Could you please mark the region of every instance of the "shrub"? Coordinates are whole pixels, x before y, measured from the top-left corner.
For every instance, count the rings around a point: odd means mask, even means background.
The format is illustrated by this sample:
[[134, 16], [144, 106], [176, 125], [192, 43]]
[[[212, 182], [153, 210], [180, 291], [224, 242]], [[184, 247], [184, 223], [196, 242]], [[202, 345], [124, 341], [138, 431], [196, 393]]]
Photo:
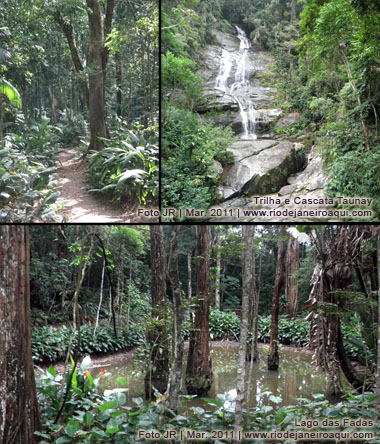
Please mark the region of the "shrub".
[[213, 165], [213, 159], [219, 159], [225, 162], [231, 161], [226, 153], [226, 149], [233, 139], [232, 130], [228, 128], [223, 129], [201, 122], [197, 115], [182, 109], [171, 107], [168, 110], [168, 115], [163, 126], [163, 143], [162, 156], [163, 160], [162, 177], [162, 191], [163, 199], [162, 204], [163, 208], [171, 207], [180, 208], [190, 208], [207, 209], [216, 198], [216, 188], [218, 177]]
[[[94, 327], [86, 325], [81, 326], [81, 339], [80, 352], [82, 355], [86, 354], [115, 352], [121, 350], [141, 345], [145, 341], [145, 336], [143, 327], [132, 325], [124, 329], [118, 329], [118, 338], [114, 336], [112, 327], [108, 326], [99, 326], [96, 331], [96, 336], [93, 335]], [[34, 362], [41, 362], [45, 361], [52, 362], [65, 358], [67, 351], [70, 338], [72, 334], [72, 330], [65, 326], [58, 328], [50, 326], [51, 327], [42, 327], [33, 329], [32, 338], [32, 353]], [[77, 345], [77, 336], [73, 339], [72, 349], [74, 350]]]
[[[298, 318], [294, 319], [289, 319], [285, 316], [280, 316], [279, 321], [279, 329], [278, 333], [279, 337], [279, 342], [285, 345], [293, 344], [299, 346], [303, 346], [307, 344], [309, 340], [309, 323]], [[271, 316], [261, 316], [259, 319], [259, 341], [265, 342], [269, 342], [270, 336]]]
[[210, 316], [210, 334], [211, 340], [219, 340], [223, 339], [238, 340], [240, 332], [240, 321], [238, 316], [233, 312], [223, 312], [216, 309], [211, 309]]
[[[187, 407], [185, 402], [193, 396], [184, 396], [179, 415], [169, 409], [165, 397], [159, 397], [155, 403], [144, 402], [140, 397], [133, 398], [133, 406], [126, 405], [127, 399], [122, 389], [107, 390], [102, 397], [97, 394], [99, 378], [94, 380], [83, 362], [73, 380], [72, 387], [61, 424], [54, 424], [54, 418], [57, 409], [59, 392], [57, 388], [59, 378], [52, 367], [37, 382], [44, 426], [44, 431], [35, 434], [44, 439], [41, 444], [53, 442], [58, 444], [73, 443], [107, 443], [146, 442], [145, 438], [139, 439], [135, 436], [137, 430], [155, 431], [163, 434], [169, 430], [182, 430], [186, 429], [209, 432], [213, 430], [226, 431], [233, 429], [235, 410], [234, 399], [230, 393], [218, 394], [216, 399], [202, 399], [210, 406], [208, 410], [200, 407]], [[295, 406], [280, 406], [282, 398], [267, 391], [263, 391], [258, 395], [259, 399], [254, 407], [243, 410], [243, 430], [276, 431], [287, 431], [294, 432], [294, 423], [310, 419], [321, 421], [329, 418], [342, 424], [339, 430], [344, 432], [352, 432], [355, 427], [343, 422], [343, 418], [371, 420], [380, 415], [375, 409], [375, 394], [371, 392], [359, 394], [347, 393], [347, 399], [336, 404], [330, 403], [323, 394], [314, 394], [312, 399], [298, 398]], [[219, 440], [212, 439], [210, 434], [204, 442], [229, 442], [230, 432], [218, 436]], [[371, 427], [364, 430], [376, 436], [376, 427]], [[379, 443], [379, 439], [377, 438], [365, 441], [372, 444]], [[119, 377], [118, 383], [125, 386], [126, 380]], [[306, 430], [310, 433], [310, 427], [305, 426], [297, 431]], [[338, 430], [334, 427], [326, 430]]]
[[22, 136], [14, 134], [7, 135], [0, 145], [0, 221], [17, 222], [40, 220], [54, 220], [57, 216], [52, 206], [56, 201], [59, 195], [55, 190], [57, 183], [56, 170], [53, 157], [54, 151], [40, 127]]
[[152, 200], [158, 195], [158, 146], [145, 140], [143, 135], [138, 136], [128, 129], [127, 134], [123, 133], [114, 134], [112, 141], [105, 141], [109, 145], [103, 150], [92, 154], [90, 160], [90, 180], [96, 188], [90, 191], [96, 192], [112, 194], [116, 200], [120, 200], [130, 197], [137, 197], [140, 203], [146, 204], [147, 200]]

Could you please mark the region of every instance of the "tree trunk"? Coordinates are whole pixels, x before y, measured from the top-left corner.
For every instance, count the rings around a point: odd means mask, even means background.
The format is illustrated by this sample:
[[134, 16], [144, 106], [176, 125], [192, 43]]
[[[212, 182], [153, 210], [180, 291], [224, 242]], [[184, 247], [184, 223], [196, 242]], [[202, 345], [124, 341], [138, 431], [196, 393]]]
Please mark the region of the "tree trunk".
[[218, 232], [216, 236], [216, 243], [215, 245], [217, 250], [216, 253], [216, 265], [215, 286], [215, 308], [219, 310], [221, 305], [220, 302], [220, 291], [221, 269], [221, 260], [220, 239], [220, 233]]
[[3, 136], [3, 100], [1, 92], [0, 94], [0, 141], [2, 140]]
[[182, 300], [182, 294], [179, 277], [178, 262], [178, 235], [181, 227], [177, 225], [173, 228], [170, 242], [169, 265], [169, 278], [173, 296], [173, 313], [174, 317], [173, 322], [172, 359], [172, 363], [170, 371], [168, 388], [167, 391], [169, 399], [169, 408], [176, 412], [178, 411], [179, 396], [182, 383], [182, 369], [184, 350], [184, 342], [182, 332], [183, 317], [184, 319]]
[[210, 341], [209, 325], [210, 303], [210, 259], [209, 252], [211, 245], [211, 231], [210, 226], [204, 225], [196, 225], [197, 239], [197, 256], [198, 254], [196, 294], [197, 304], [195, 311], [195, 317], [193, 327], [190, 334], [190, 339], [186, 375], [186, 385], [188, 393], [200, 396], [206, 395], [211, 387], [212, 381], [212, 370], [209, 341]]
[[338, 357], [337, 349], [339, 324], [339, 316], [335, 314], [327, 316], [328, 331], [326, 351], [327, 355], [327, 367], [326, 371], [327, 383], [327, 396], [338, 396], [342, 395], [343, 391], [343, 387], [341, 379], [340, 370], [340, 363]]
[[103, 26], [100, 0], [85, 0], [88, 8], [89, 28], [89, 51], [88, 61], [89, 67], [88, 82], [83, 76], [84, 67], [79, 54], [75, 40], [73, 25], [68, 20], [64, 18], [60, 12], [55, 12], [55, 20], [59, 24], [65, 35], [68, 42], [73, 62], [76, 72], [82, 74], [80, 82], [84, 101], [89, 110], [90, 118], [90, 130], [91, 136], [89, 150], [101, 150], [104, 146], [104, 141], [98, 138], [108, 138], [110, 137], [106, 122], [105, 86], [106, 84], [106, 68], [108, 60], [108, 48], [105, 47], [105, 41], [111, 31], [114, 6], [114, 0], [108, 0], [106, 7], [106, 16], [104, 22], [104, 31]]
[[67, 40], [69, 47], [72, 60], [76, 71], [80, 76], [80, 81], [79, 81], [82, 92], [83, 99], [86, 106], [89, 107], [89, 91], [87, 81], [83, 75], [84, 67], [79, 54], [75, 40], [74, 29], [72, 25], [69, 21], [65, 20], [61, 13], [62, 12], [56, 12], [54, 16], [55, 20], [62, 30]]
[[[256, 277], [254, 281], [255, 287], [255, 315], [253, 319], [252, 333], [253, 337], [253, 345], [252, 352], [253, 360], [255, 361], [259, 359], [258, 346], [258, 332], [259, 306], [260, 284], [261, 275], [262, 261], [262, 257], [260, 254], [259, 264], [258, 277], [257, 281], [258, 283], [256, 286]], [[254, 258], [254, 262], [253, 266], [255, 271], [255, 255]]]
[[162, 394], [166, 390], [168, 382], [169, 362], [169, 352], [166, 319], [167, 321], [166, 304], [166, 285], [164, 241], [162, 227], [158, 225], [150, 225], [151, 255], [151, 290], [152, 312], [152, 320], [147, 329], [147, 341], [149, 345], [150, 359], [150, 365], [145, 377], [145, 398], [151, 400], [154, 396], [154, 388]]
[[[380, 409], [380, 284], [379, 284], [378, 288], [377, 297], [377, 351], [376, 374], [376, 397], [375, 406], [376, 404], [375, 410], [376, 414], [375, 415], [375, 421], [378, 421], [378, 413]], [[377, 235], [377, 270], [378, 282], [380, 283], [380, 229]]]
[[286, 294], [288, 302], [287, 312], [290, 318], [296, 318], [297, 314], [298, 302], [298, 277], [297, 275], [299, 267], [299, 242], [293, 238], [289, 240], [286, 261]]
[[104, 37], [100, 4], [99, 0], [87, 0], [87, 5], [89, 9], [89, 99], [90, 129], [91, 137], [89, 150], [101, 150], [104, 146], [104, 141], [98, 138], [109, 138], [109, 133], [107, 128], [106, 119], [105, 94], [105, 64], [104, 59], [105, 55], [104, 42]]
[[16, 444], [35, 443], [40, 441], [34, 436], [34, 432], [40, 429], [40, 424], [32, 360], [31, 341], [30, 305], [29, 272], [29, 257], [30, 251], [28, 226], [19, 226], [1, 225], [0, 230], [0, 348], [1, 352], [0, 367], [0, 442]]
[[282, 225], [279, 233], [280, 237], [278, 245], [278, 251], [275, 280], [272, 310], [271, 328], [270, 341], [270, 349], [268, 357], [268, 370], [277, 370], [279, 365], [278, 340], [278, 329], [279, 307], [279, 302], [282, 290], [284, 285], [286, 244], [285, 235], [286, 237], [286, 226]]
[[188, 282], [188, 298], [190, 301], [190, 299], [192, 295], [192, 258], [194, 249], [192, 248], [191, 248], [188, 253], [187, 256], [187, 262]]
[[100, 314], [101, 306], [103, 301], [103, 297], [104, 279], [106, 263], [104, 258], [103, 260], [102, 273], [101, 279], [100, 294], [98, 307], [97, 312], [96, 319], [93, 336], [94, 336], [95, 339], [96, 332], [97, 326], [98, 328]]
[[122, 72], [123, 74], [122, 67], [122, 61], [120, 52], [115, 53], [115, 72], [116, 92], [117, 114], [119, 117], [122, 116]]
[[[242, 225], [242, 231], [244, 248], [242, 254], [242, 299], [241, 314], [240, 337], [239, 351], [237, 367], [237, 392], [235, 412], [235, 421], [234, 428], [235, 436], [237, 436], [242, 427], [243, 418], [242, 413], [244, 407], [246, 388], [246, 367], [248, 331], [248, 326], [250, 311], [250, 305], [252, 297], [252, 283], [253, 275], [252, 271], [253, 253], [253, 238], [254, 226], [250, 225]], [[238, 440], [234, 440], [234, 443], [238, 443]]]
[[[251, 346], [249, 352], [249, 364], [248, 381], [252, 381], [253, 377], [254, 367], [254, 362], [258, 361], [259, 357], [258, 350], [258, 302], [259, 294], [257, 290], [256, 279], [256, 275], [255, 254], [252, 250], [252, 276], [251, 287], [250, 318], [249, 330], [251, 333]], [[252, 384], [248, 382], [247, 393], [247, 397], [249, 403], [252, 398]]]

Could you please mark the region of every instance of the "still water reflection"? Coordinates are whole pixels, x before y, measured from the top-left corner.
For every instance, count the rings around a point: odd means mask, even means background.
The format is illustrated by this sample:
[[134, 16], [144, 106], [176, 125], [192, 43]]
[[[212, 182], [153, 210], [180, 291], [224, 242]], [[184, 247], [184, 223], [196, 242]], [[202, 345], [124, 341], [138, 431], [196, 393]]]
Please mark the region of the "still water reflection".
[[[311, 362], [311, 355], [299, 349], [284, 348], [280, 351], [280, 366], [279, 371], [268, 371], [266, 365], [266, 356], [262, 347], [260, 351], [260, 361], [254, 363], [254, 369], [251, 381], [251, 396], [250, 405], [268, 403], [267, 397], [260, 396], [263, 392], [270, 391], [276, 396], [281, 396], [283, 405], [295, 404], [297, 396], [309, 398], [316, 393], [323, 393], [325, 389], [325, 373], [317, 372]], [[211, 353], [214, 378], [212, 387], [208, 395], [209, 398], [215, 398], [218, 393], [223, 393], [235, 389], [237, 372], [236, 368], [238, 349], [235, 343], [218, 343], [212, 345]], [[130, 405], [134, 397], [142, 396], [144, 392], [144, 378], [142, 373], [133, 366], [133, 361], [129, 358], [121, 357], [120, 361], [103, 368], [107, 372], [101, 379], [101, 391], [118, 387], [124, 387], [117, 383], [117, 378], [124, 377], [127, 381], [128, 390], [125, 394]], [[191, 405], [206, 406], [201, 400], [191, 400]], [[95, 368], [93, 372], [97, 376]]]

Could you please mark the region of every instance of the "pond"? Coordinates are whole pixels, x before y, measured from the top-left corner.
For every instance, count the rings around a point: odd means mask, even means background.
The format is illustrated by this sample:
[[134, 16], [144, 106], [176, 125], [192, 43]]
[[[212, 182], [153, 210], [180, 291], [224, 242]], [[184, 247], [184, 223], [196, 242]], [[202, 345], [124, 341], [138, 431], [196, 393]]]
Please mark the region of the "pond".
[[[250, 405], [270, 403], [266, 396], [262, 397], [262, 393], [268, 391], [277, 396], [281, 396], [283, 405], [295, 404], [297, 397], [311, 398], [313, 394], [325, 392], [325, 373], [317, 372], [311, 362], [311, 356], [310, 352], [300, 349], [289, 347], [281, 347], [280, 354], [280, 367], [278, 371], [268, 371], [266, 364], [266, 346], [261, 346], [259, 350], [260, 354], [260, 360], [254, 363], [253, 376], [251, 382], [251, 396]], [[127, 381], [127, 401], [131, 406], [133, 397], [143, 396], [144, 390], [144, 374], [133, 364], [132, 353], [125, 355], [121, 354], [118, 360], [113, 360], [112, 364], [106, 364], [92, 369], [93, 376], [98, 376], [101, 367], [105, 372], [101, 379], [100, 391], [119, 387], [124, 387], [117, 382], [117, 378], [124, 377]], [[211, 352], [213, 372], [213, 384], [207, 398], [216, 398], [216, 394], [228, 392], [236, 388], [238, 343], [228, 342], [220, 342], [211, 344]], [[210, 408], [201, 399], [194, 399], [188, 404]]]

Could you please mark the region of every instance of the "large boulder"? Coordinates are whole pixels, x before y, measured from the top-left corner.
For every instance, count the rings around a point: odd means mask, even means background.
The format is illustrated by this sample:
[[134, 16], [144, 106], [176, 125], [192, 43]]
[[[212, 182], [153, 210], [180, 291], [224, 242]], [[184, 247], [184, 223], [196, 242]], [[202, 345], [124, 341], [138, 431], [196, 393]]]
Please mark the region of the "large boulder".
[[279, 141], [268, 139], [270, 140], [254, 140], [240, 141], [233, 144], [228, 151], [234, 154], [235, 159], [235, 163], [225, 171], [221, 179], [219, 189], [220, 199], [224, 200], [240, 194], [249, 195], [261, 195], [276, 192], [287, 184], [287, 178], [291, 175], [301, 170], [305, 164], [305, 156], [302, 149], [295, 149], [294, 144], [288, 141]]

